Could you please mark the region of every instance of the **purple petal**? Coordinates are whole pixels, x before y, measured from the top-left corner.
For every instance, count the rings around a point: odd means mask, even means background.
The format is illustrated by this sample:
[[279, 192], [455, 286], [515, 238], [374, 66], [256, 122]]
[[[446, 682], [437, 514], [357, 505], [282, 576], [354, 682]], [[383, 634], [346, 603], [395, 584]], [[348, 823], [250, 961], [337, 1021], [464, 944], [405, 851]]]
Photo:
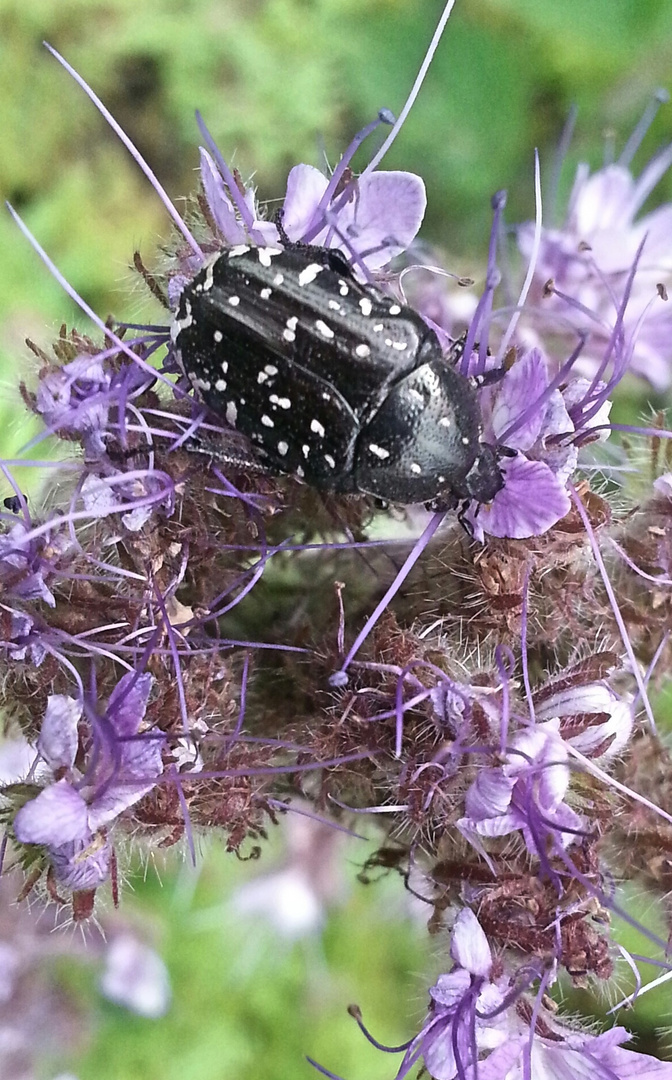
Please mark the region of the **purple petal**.
[[115, 820], [126, 810], [136, 803], [155, 786], [154, 781], [148, 782], [139, 781], [111, 783], [99, 797], [93, 799], [88, 809], [88, 822], [91, 830], [95, 831]]
[[466, 908], [459, 913], [454, 926], [450, 949], [453, 959], [462, 967], [474, 975], [486, 978], [490, 975], [492, 964], [492, 955], [487, 938], [476, 917], [470, 909]]
[[66, 780], [62, 780], [46, 788], [34, 799], [24, 805], [14, 818], [14, 831], [18, 840], [24, 843], [37, 843], [57, 847], [74, 840], [86, 840], [90, 835], [87, 816], [87, 806], [83, 799]]
[[407, 248], [416, 236], [424, 217], [426, 205], [426, 193], [424, 183], [420, 177], [411, 173], [399, 171], [395, 172], [374, 172], [359, 180], [356, 197], [343, 208], [338, 217], [339, 227], [348, 237], [360, 255], [365, 255], [365, 263], [369, 269], [378, 269]]
[[659, 274], [661, 267], [669, 271], [672, 267], [672, 205], [667, 203], [639, 220], [637, 224], [642, 234], [647, 234], [646, 253], [647, 261], [656, 263]]
[[580, 239], [590, 242], [591, 234], [599, 230], [619, 230], [630, 224], [630, 217], [627, 209], [634, 186], [633, 180], [628, 170], [621, 166], [614, 164], [602, 169], [590, 176], [583, 185], [574, 209], [574, 228]]
[[669, 499], [672, 499], [672, 472], [664, 473], [654, 481], [653, 484], [654, 489], [660, 494]]
[[54, 772], [63, 767], [70, 769], [74, 764], [78, 746], [78, 725], [82, 712], [82, 704], [68, 695], [49, 695], [37, 747], [42, 757]]
[[129, 672], [120, 679], [110, 696], [106, 714], [112, 724], [117, 735], [122, 738], [136, 735], [144, 717], [150, 692], [154, 681], [152, 676], [147, 673], [139, 675], [135, 672]]
[[319, 204], [327, 188], [329, 181], [318, 169], [306, 164], [300, 164], [293, 167], [288, 176], [287, 186], [283, 209], [282, 226], [290, 241], [295, 242], [300, 241], [308, 229]]
[[452, 1025], [442, 1027], [437, 1033], [431, 1033], [423, 1053], [425, 1065], [428, 1072], [434, 1080], [454, 1080], [458, 1075], [452, 1041]]
[[504, 477], [504, 486], [497, 494], [489, 506], [481, 505], [477, 516], [470, 518], [477, 539], [482, 539], [484, 532], [495, 536], [521, 539], [545, 533], [570, 511], [571, 501], [565, 488], [547, 465], [542, 462], [531, 461], [520, 454], [514, 458], [502, 459], [501, 466]]
[[482, 768], [478, 773], [476, 778], [467, 791], [465, 799], [465, 808], [467, 816], [474, 821], [478, 821], [503, 814], [508, 811], [511, 800], [511, 794], [515, 783], [515, 779], [505, 775], [501, 768], [486, 769]]
[[112, 849], [108, 841], [100, 836], [92, 840], [80, 840], [51, 849], [49, 853], [50, 859], [57, 881], [66, 888], [75, 891], [95, 889], [108, 879]]
[[[316, 244], [328, 243], [350, 255], [352, 247], [361, 256], [369, 269], [375, 269], [388, 263], [393, 257], [406, 249], [414, 238], [423, 219], [426, 205], [426, 195], [423, 181], [414, 173], [400, 172], [374, 172], [357, 181], [352, 196], [338, 212], [336, 223], [340, 235], [346, 235], [350, 246], [342, 244], [332, 230], [332, 223], [327, 223], [310, 242]], [[328, 185], [328, 180], [318, 170], [306, 165], [299, 165], [290, 171], [283, 213], [283, 226], [290, 240], [301, 240], [313, 222], [314, 215]]]
[[567, 688], [545, 699], [536, 709], [537, 719], [541, 720], [564, 716], [583, 718], [583, 729], [566, 737], [567, 741], [584, 755], [599, 750], [599, 757], [609, 757], [619, 752], [629, 741], [634, 722], [634, 715], [631, 701], [620, 699], [606, 684], [596, 683]]
[[228, 244], [233, 245], [245, 243], [246, 239], [245, 229], [237, 217], [235, 209], [226, 190], [224, 182], [214, 161], [208, 151], [200, 147], [200, 171], [203, 188], [210, 211], [215, 222], [222, 235]]
[[[507, 445], [514, 449], [527, 450], [535, 443], [542, 429], [548, 406], [547, 402], [539, 402], [548, 385], [548, 376], [545, 358], [539, 349], [534, 348], [513, 365], [504, 377], [494, 397], [490, 423], [495, 439], [499, 441], [510, 425], [524, 416], [522, 424], [506, 439]], [[570, 422], [568, 430], [573, 430]]]
[[[525, 1035], [514, 1038], [510, 1037], [501, 1045], [493, 1050], [484, 1061], [478, 1061], [478, 1080], [500, 1080], [509, 1076], [518, 1078], [523, 1076], [522, 1071], [514, 1067], [518, 1062], [523, 1060], [523, 1054], [529, 1042], [529, 1035]], [[548, 1080], [575, 1080], [570, 1076], [565, 1076], [561, 1074], [556, 1078], [546, 1073]], [[589, 1080], [586, 1076], [583, 1080]]]
[[619, 1080], [672, 1080], [672, 1063], [659, 1060], [648, 1055], [628, 1050], [616, 1044], [627, 1041], [629, 1034], [624, 1028], [615, 1028], [593, 1039], [587, 1039], [584, 1048], [591, 1061], [597, 1060]]
[[113, 485], [109, 479], [96, 476], [92, 474], [88, 474], [81, 485], [80, 492], [84, 508], [95, 516], [103, 517], [113, 513], [117, 508], [119, 501], [117, 493], [118, 485]]
[[449, 973], [440, 975], [435, 986], [430, 988], [429, 993], [432, 1000], [437, 1004], [448, 1009], [453, 1008], [470, 988], [471, 980], [469, 972], [464, 969], [456, 969]]
[[22, 736], [15, 739], [4, 739], [0, 745], [0, 786], [16, 783], [25, 779], [36, 761], [35, 748]]

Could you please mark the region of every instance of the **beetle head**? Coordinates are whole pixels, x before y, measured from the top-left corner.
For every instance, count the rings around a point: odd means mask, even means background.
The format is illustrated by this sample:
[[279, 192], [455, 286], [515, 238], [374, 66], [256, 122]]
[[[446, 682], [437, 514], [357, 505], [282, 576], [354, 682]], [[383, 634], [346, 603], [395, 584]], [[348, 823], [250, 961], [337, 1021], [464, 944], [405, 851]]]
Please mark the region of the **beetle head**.
[[489, 503], [504, 485], [504, 479], [498, 463], [498, 452], [491, 446], [487, 444], [482, 444], [479, 453], [464, 480], [464, 489], [466, 497], [473, 499], [480, 503]]

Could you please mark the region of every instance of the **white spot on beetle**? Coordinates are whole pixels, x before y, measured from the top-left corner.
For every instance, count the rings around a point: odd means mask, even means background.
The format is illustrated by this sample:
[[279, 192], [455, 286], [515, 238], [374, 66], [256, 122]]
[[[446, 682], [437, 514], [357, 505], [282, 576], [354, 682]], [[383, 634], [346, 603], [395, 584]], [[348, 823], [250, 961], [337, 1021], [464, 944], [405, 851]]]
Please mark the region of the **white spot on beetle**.
[[219, 330], [215, 330], [213, 336], [215, 343], [220, 344], [223, 339], [223, 333]]
[[206, 292], [210, 290], [213, 286], [214, 266], [214, 261], [208, 264], [206, 268], [206, 273], [205, 278], [203, 284], [203, 291]]
[[281, 456], [285, 456], [287, 453], [289, 448], [287, 442], [283, 440], [280, 440], [277, 445], [278, 452]]
[[470, 441], [469, 437], [463, 436], [461, 441], [464, 446], [465, 446], [469, 445]]
[[235, 402], [229, 401], [226, 406], [225, 417], [230, 426], [235, 427], [237, 419], [237, 408]]
[[397, 342], [392, 342], [392, 348], [398, 351], [404, 351], [408, 348], [408, 343], [399, 341]]
[[271, 266], [272, 257], [281, 254], [281, 248], [269, 247], [258, 248], [258, 258], [261, 265], [267, 268]]
[[410, 468], [411, 472], [416, 475], [422, 474], [422, 468], [417, 462], [412, 462]]
[[439, 425], [445, 428], [449, 428], [451, 425], [451, 421], [449, 417], [445, 416], [439, 420]]
[[322, 391], [321, 396], [323, 400], [327, 401], [331, 401], [331, 394], [325, 391]]
[[226, 380], [219, 378], [215, 383], [215, 389], [219, 392], [223, 392], [226, 390], [227, 384]]
[[337, 311], [341, 311], [341, 306], [337, 301], [333, 300], [328, 300], [328, 307], [332, 310]]
[[283, 332], [283, 339], [290, 343], [295, 341], [296, 335], [292, 330], [285, 329]]
[[349, 293], [349, 287], [343, 279], [339, 279], [339, 291], [340, 295], [346, 297]]
[[395, 316], [401, 313], [401, 307], [397, 304], [392, 304], [389, 309], [389, 314]]
[[302, 447], [302, 452], [305, 458], [307, 459], [309, 455], [310, 451], [310, 446], [307, 444], [303, 444]]
[[355, 351], [355, 355], [361, 358], [365, 358], [369, 357], [371, 352], [370, 348], [367, 344], [363, 343], [356, 346]]
[[408, 397], [411, 398], [419, 403], [424, 405], [425, 398], [423, 394], [419, 391], [413, 387], [409, 387], [406, 392]]
[[193, 323], [193, 318], [191, 305], [189, 300], [185, 299], [185, 315], [181, 318], [174, 320], [171, 326], [171, 338], [175, 343], [178, 336], [181, 331], [189, 328]]
[[260, 419], [262, 424], [267, 427], [272, 428], [274, 427], [274, 422], [267, 414], [263, 414]]
[[437, 478], [438, 482], [442, 484], [446, 482], [446, 477], [440, 474]]
[[269, 376], [265, 371], [259, 371], [257, 376], [257, 380], [258, 384], [262, 384], [268, 380]]
[[264, 368], [265, 373], [269, 376], [275, 376], [278, 372], [278, 368], [271, 364], [267, 364]]
[[305, 476], [305, 472], [303, 468], [299, 465], [298, 465], [295, 470], [295, 475], [300, 478], [302, 478]]
[[370, 452], [380, 459], [384, 460], [390, 457], [390, 452], [376, 444], [369, 444], [368, 448]]
[[279, 397], [275, 394], [270, 394], [269, 399], [270, 403], [274, 405], [283, 409], [287, 410], [291, 408], [291, 402], [289, 398], [283, 397]]
[[298, 276], [298, 283], [301, 288], [313, 282], [319, 273], [323, 271], [324, 267], [322, 265], [315, 263], [311, 263], [300, 272]]
[[287, 329], [295, 331], [298, 323], [298, 316], [291, 316], [286, 321], [286, 325]]
[[333, 330], [322, 320], [318, 319], [315, 324], [316, 328], [325, 338], [329, 339], [333, 339], [335, 335]]
[[233, 295], [228, 298], [229, 305], [233, 307], [237, 307], [240, 303], [240, 297], [236, 295]]
[[274, 286], [278, 287], [282, 285], [284, 281], [284, 275], [279, 272], [274, 277], [272, 283]]
[[247, 245], [237, 245], [228, 250], [228, 258], [231, 259], [236, 257], [241, 256], [248, 252], [251, 248]]
[[359, 305], [363, 315], [366, 317], [370, 316], [372, 309], [372, 302], [368, 297], [364, 297], [359, 300]]
[[293, 316], [286, 320], [286, 328], [283, 332], [283, 337], [286, 341], [291, 342], [295, 341], [296, 336], [295, 332], [299, 317]]
[[221, 369], [223, 374], [227, 374], [228, 370], [228, 362], [224, 359], [221, 364]]
[[325, 429], [321, 423], [316, 419], [312, 419], [310, 426], [310, 430], [321, 438], [323, 438], [325, 434]]
[[325, 454], [324, 459], [331, 469], [335, 468], [336, 463], [334, 457], [329, 454]]
[[378, 332], [376, 333], [382, 332], [384, 328], [384, 324], [380, 323], [376, 323], [378, 324], [374, 324], [373, 328], [374, 332]]
[[272, 291], [270, 287], [265, 287], [260, 290], [260, 296], [262, 300], [267, 301], [272, 296]]

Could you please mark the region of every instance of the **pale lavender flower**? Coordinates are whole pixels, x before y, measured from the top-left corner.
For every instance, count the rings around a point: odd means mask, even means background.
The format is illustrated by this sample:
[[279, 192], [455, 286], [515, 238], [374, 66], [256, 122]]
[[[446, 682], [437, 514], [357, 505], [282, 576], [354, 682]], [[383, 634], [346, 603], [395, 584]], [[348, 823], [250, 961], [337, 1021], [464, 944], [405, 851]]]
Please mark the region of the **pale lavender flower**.
[[130, 673], [122, 677], [111, 695], [105, 714], [93, 720], [93, 741], [84, 769], [75, 767], [80, 738], [78, 725], [83, 711], [80, 703], [67, 695], [50, 695], [38, 742], [39, 754], [52, 771], [53, 781], [19, 810], [14, 819], [14, 832], [20, 842], [47, 846], [57, 880], [71, 888], [80, 889], [94, 888], [107, 877], [111, 852], [106, 830], [119, 816], [151, 790], [163, 772], [162, 754], [163, 736], [154, 729], [139, 734], [153, 681], [151, 676]]
[[[422, 222], [426, 206], [425, 184], [417, 174], [400, 171], [374, 171], [355, 177], [347, 174], [348, 164], [360, 142], [381, 120], [361, 131], [343, 155], [331, 178], [309, 164], [296, 164], [289, 173], [285, 198], [279, 215], [280, 227], [263, 219], [251, 187], [240, 190], [239, 182], [218, 153], [212, 154], [201, 147], [201, 182], [212, 218], [226, 243], [230, 245], [246, 243], [281, 245], [284, 239], [342, 250], [357, 272], [366, 277], [387, 264], [412, 243]], [[177, 299], [179, 283], [182, 287], [198, 269], [198, 261], [189, 255], [172, 284], [171, 298]]]
[[[619, 306], [627, 298], [621, 327], [631, 350], [630, 369], [662, 390], [669, 386], [672, 376], [667, 347], [672, 333], [672, 310], [659, 286], [672, 284], [672, 204], [666, 204], [639, 218], [641, 207], [672, 161], [672, 146], [668, 146], [649, 162], [637, 179], [623, 163], [610, 164], [592, 174], [586, 163], [578, 166], [565, 221], [561, 228], [545, 228], [534, 272], [540, 294], [549, 278], [561, 296], [546, 294], [538, 303], [589, 335], [581, 363], [595, 368], [601, 363], [602, 353], [616, 325]], [[533, 244], [534, 224], [528, 223], [518, 229], [518, 244], [525, 259], [530, 257]], [[641, 248], [639, 263], [627, 295], [628, 279]]]
[[157, 952], [130, 932], [123, 932], [112, 937], [105, 956], [105, 967], [100, 979], [100, 992], [111, 1001], [142, 1017], [157, 1019], [165, 1015], [171, 1004], [171, 991], [170, 978], [165, 964]]
[[544, 860], [550, 840], [565, 847], [578, 840], [585, 827], [584, 821], [565, 801], [570, 781], [569, 752], [559, 732], [560, 721], [556, 718], [521, 729], [509, 742], [504, 764], [494, 768], [481, 768], [465, 796], [466, 814], [456, 824], [463, 834], [492, 865], [479, 837], [500, 837], [520, 830], [531, 854]]
[[41, 378], [36, 392], [35, 407], [50, 430], [77, 433], [81, 435], [84, 445], [89, 452], [99, 454], [105, 449], [102, 435], [108, 426], [110, 406], [110, 389], [112, 382], [112, 374], [100, 356], [83, 355], [59, 367], [54, 367]]
[[[75, 546], [64, 530], [57, 525], [36, 534], [22, 521], [17, 521], [0, 539], [0, 579], [3, 583], [3, 595], [25, 601], [40, 600], [51, 607], [55, 607], [55, 598], [47, 583], [67, 564], [68, 557], [72, 555]], [[28, 624], [15, 625], [14, 632], [24, 638], [30, 631]]]
[[602, 681], [583, 685], [570, 685], [555, 689], [550, 685], [548, 693], [538, 692], [535, 696], [535, 715], [538, 722], [559, 719], [561, 735], [567, 743], [583, 754], [607, 759], [621, 752], [630, 740], [634, 724], [633, 695], [619, 696], [606, 682]]
[[510, 972], [494, 961], [490, 946], [474, 914], [465, 908], [456, 919], [451, 945], [454, 967], [430, 989], [430, 1009], [422, 1030], [409, 1045], [395, 1080], [403, 1080], [421, 1059], [433, 1080], [585, 1080], [590, 1076], [600, 1080], [671, 1080], [672, 1064], [621, 1048], [630, 1035], [619, 1026], [597, 1037], [570, 1026], [524, 992], [535, 972]]
[[572, 379], [560, 385], [551, 376], [552, 365], [540, 349], [534, 348], [526, 352], [509, 367], [495, 386], [486, 387], [480, 392], [486, 442], [507, 447], [513, 454], [499, 459], [505, 483], [489, 505], [471, 507], [467, 516], [476, 537], [482, 542], [485, 535], [521, 538], [543, 534], [568, 513], [571, 504], [566, 485], [573, 476], [579, 462], [579, 446], [591, 439], [603, 439], [608, 436], [607, 424], [610, 407], [604, 387], [595, 388], [584, 379]]

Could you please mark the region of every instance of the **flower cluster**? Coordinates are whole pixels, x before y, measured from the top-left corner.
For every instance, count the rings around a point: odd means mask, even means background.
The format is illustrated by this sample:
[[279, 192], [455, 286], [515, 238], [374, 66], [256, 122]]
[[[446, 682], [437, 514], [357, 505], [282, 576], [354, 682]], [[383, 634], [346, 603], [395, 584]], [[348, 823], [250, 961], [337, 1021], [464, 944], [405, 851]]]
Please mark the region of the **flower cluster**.
[[42, 363], [36, 386], [23, 386], [24, 401], [62, 448], [49, 493], [36, 506], [11, 479], [0, 543], [2, 681], [12, 720], [32, 749], [23, 776], [2, 790], [2, 815], [30, 887], [43, 875], [49, 894], [81, 920], [90, 915], [101, 886], [118, 896], [118, 867], [131, 845], [193, 844], [196, 830], [224, 833], [229, 849], [258, 852], [268, 827], [299, 804], [345, 828], [367, 816], [383, 831], [379, 852], [364, 867], [393, 867], [424, 904], [432, 931], [451, 932], [450, 966], [430, 990], [430, 1009], [422, 1030], [404, 1047], [399, 1080], [420, 1062], [435, 1080], [672, 1076], [672, 1066], [623, 1048], [622, 1027], [595, 1036], [557, 1016], [549, 993], [555, 985], [609, 985], [617, 959], [608, 913], [621, 912], [616, 879], [635, 878], [652, 888], [670, 887], [659, 847], [670, 842], [672, 791], [648, 693], [670, 660], [672, 487], [662, 452], [664, 418], [631, 433], [651, 445], [652, 473], [644, 476], [612, 437], [610, 403], [626, 373], [644, 376], [660, 388], [671, 380], [664, 280], [670, 206], [633, 224], [635, 213], [672, 154], [668, 148], [635, 182], [622, 164], [578, 178], [564, 228], [546, 231], [539, 222], [516, 231], [532, 284], [513, 314], [495, 309], [503, 197], [497, 196], [484, 290], [462, 339], [452, 340], [451, 298], [414, 287], [414, 302], [446, 347], [446, 359], [477, 389], [484, 441], [496, 453], [503, 484], [488, 504], [463, 504], [458, 519], [422, 506], [381, 508], [369, 494], [326, 493], [266, 469], [236, 429], [204, 406], [179, 364], [170, 333], [183, 290], [222, 250], [300, 244], [339, 249], [354, 278], [402, 303], [425, 206], [424, 185], [412, 172], [352, 171], [353, 153], [374, 129], [395, 120], [385, 111], [351, 143], [330, 177], [303, 163], [291, 170], [281, 211], [272, 222], [206, 134], [191, 229], [173, 212], [182, 238], [160, 272], [135, 264], [166, 311], [165, 326], [102, 325], [103, 343], [65, 331]]

